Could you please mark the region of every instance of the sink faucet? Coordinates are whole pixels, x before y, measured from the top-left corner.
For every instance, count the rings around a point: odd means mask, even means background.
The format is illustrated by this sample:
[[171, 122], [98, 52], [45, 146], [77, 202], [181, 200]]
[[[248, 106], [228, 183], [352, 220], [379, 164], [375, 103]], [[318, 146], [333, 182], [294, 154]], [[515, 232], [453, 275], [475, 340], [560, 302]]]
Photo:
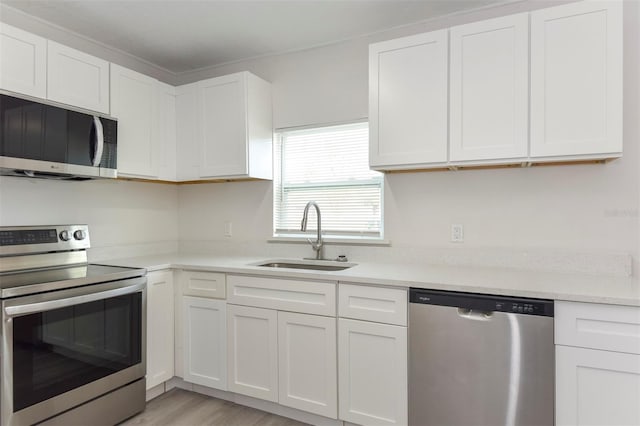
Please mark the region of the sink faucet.
[[307, 227], [308, 213], [311, 206], [315, 207], [317, 215], [317, 239], [315, 242], [308, 238], [308, 240], [312, 247], [316, 252], [316, 259], [322, 259], [323, 257], [322, 252], [323, 246], [321, 226], [321, 214], [320, 209], [318, 205], [315, 201], [311, 201], [306, 204], [304, 209], [303, 216], [301, 224], [301, 231], [306, 231]]

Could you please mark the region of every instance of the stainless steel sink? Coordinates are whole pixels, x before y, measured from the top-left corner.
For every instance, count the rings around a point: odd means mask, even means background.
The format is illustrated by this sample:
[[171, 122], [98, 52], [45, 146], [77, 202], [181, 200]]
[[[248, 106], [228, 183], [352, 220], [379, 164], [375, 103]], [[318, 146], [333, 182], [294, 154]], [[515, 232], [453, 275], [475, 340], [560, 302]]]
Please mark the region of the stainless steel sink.
[[349, 263], [333, 261], [324, 261], [320, 260], [316, 261], [312, 260], [307, 261], [287, 260], [271, 260], [258, 263], [252, 265], [257, 266], [275, 268], [300, 269], [308, 270], [329, 271], [342, 271], [357, 265], [353, 263]]

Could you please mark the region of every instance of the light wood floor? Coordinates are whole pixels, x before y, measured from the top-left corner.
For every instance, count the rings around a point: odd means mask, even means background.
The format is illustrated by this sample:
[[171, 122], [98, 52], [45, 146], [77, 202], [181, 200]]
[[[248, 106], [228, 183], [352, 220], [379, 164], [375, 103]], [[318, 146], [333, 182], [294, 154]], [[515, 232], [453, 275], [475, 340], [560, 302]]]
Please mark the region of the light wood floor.
[[297, 421], [236, 404], [231, 402], [213, 398], [185, 390], [175, 388], [148, 402], [145, 411], [121, 424], [121, 426], [148, 425], [196, 426], [207, 425], [246, 426], [301, 426], [306, 424]]

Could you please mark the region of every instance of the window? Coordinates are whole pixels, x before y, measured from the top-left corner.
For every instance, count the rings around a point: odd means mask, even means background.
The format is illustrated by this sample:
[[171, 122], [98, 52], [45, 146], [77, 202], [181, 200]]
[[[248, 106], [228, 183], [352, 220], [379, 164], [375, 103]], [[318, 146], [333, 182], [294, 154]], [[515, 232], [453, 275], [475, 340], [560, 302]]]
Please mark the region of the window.
[[[383, 174], [369, 169], [368, 160], [368, 122], [345, 124], [310, 129], [284, 130], [276, 134], [274, 174], [274, 227], [276, 236], [300, 236], [301, 221], [305, 205], [310, 201], [316, 201], [321, 209], [323, 236], [328, 237], [382, 238], [382, 202]], [[311, 211], [307, 231], [316, 229], [315, 209]]]

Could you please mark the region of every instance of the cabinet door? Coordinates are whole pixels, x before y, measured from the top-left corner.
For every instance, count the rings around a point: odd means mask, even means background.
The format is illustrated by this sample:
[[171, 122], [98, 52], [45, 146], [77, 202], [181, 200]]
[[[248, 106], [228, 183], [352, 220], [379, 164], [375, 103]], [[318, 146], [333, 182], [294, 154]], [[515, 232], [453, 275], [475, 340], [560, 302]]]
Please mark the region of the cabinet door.
[[374, 168], [384, 168], [388, 166], [399, 166], [395, 168], [416, 168], [427, 163], [441, 163], [447, 161], [448, 58], [447, 29], [429, 33], [377, 43], [370, 46], [369, 55], [369, 81], [370, 165]]
[[209, 387], [223, 390], [227, 389], [226, 311], [226, 302], [222, 300], [215, 300], [184, 296], [183, 301], [183, 354], [184, 358], [183, 375], [185, 381]]
[[168, 181], [176, 181], [177, 154], [176, 135], [176, 96], [175, 87], [161, 82], [157, 82], [156, 87], [156, 102], [157, 106], [156, 119], [156, 124], [153, 128], [155, 136], [158, 142], [158, 179]]
[[455, 27], [450, 30], [451, 63], [450, 78], [450, 161], [460, 161], [491, 159], [522, 158], [527, 156], [528, 146], [528, 14], [524, 13]]
[[174, 376], [174, 316], [173, 275], [171, 271], [150, 272], [147, 276], [147, 380], [146, 384], [147, 390], [166, 381]]
[[622, 1], [578, 2], [532, 12], [531, 18], [531, 157], [560, 156], [622, 152]]
[[277, 311], [265, 309], [233, 305], [228, 305], [227, 313], [228, 327], [228, 367], [229, 387], [230, 391], [274, 402], [278, 402], [278, 361], [277, 338]]
[[247, 94], [246, 73], [238, 73], [206, 80], [199, 82], [200, 136], [200, 176], [204, 178], [239, 175], [248, 174], [247, 159]]
[[47, 54], [46, 39], [0, 22], [0, 88], [6, 90], [41, 98], [46, 98], [46, 74], [47, 66], [46, 62]]
[[374, 425], [406, 425], [408, 420], [407, 379], [407, 328], [405, 327], [345, 319], [340, 318], [338, 328], [339, 419], [359, 424]]
[[640, 425], [640, 355], [562, 346], [556, 346], [556, 425]]
[[337, 418], [337, 383], [336, 318], [284, 312], [278, 312], [279, 384], [279, 404], [331, 418]]
[[103, 60], [60, 44], [47, 40], [48, 61], [47, 72], [47, 99], [107, 114], [109, 113], [109, 63]]
[[118, 119], [118, 171], [119, 175], [154, 178], [158, 178], [158, 154], [160, 147], [155, 130], [156, 122], [155, 118], [156, 110], [156, 80], [131, 70], [112, 64], [111, 69], [112, 115]]
[[200, 177], [199, 145], [200, 121], [198, 109], [198, 83], [187, 84], [176, 88], [176, 140], [178, 141], [180, 148], [177, 153], [177, 181], [187, 181], [198, 180]]

